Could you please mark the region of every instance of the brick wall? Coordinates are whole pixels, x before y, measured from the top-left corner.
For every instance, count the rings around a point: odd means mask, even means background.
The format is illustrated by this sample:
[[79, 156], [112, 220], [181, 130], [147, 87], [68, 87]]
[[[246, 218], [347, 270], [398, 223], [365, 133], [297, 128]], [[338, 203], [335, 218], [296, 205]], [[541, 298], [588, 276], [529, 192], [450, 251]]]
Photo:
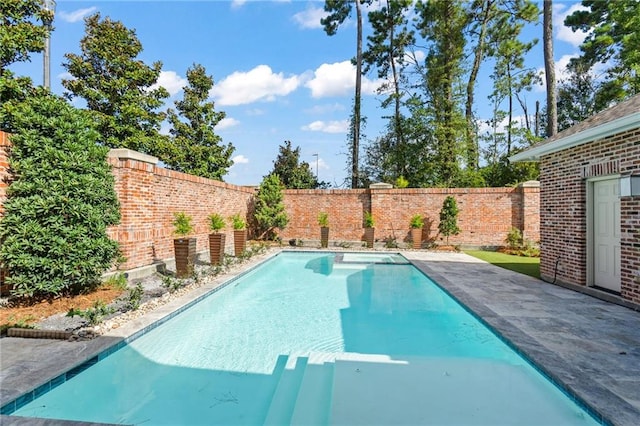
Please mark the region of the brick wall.
[[[640, 169], [640, 129], [635, 129], [624, 133], [545, 156], [540, 160], [541, 174], [540, 216], [541, 258], [541, 273], [544, 279], [552, 281], [557, 272], [556, 279], [561, 282], [585, 286], [587, 281], [587, 179], [622, 174], [637, 173]], [[621, 199], [620, 207], [621, 221], [621, 297], [637, 303], [640, 302], [640, 280], [638, 276], [640, 269], [640, 199], [635, 197]], [[557, 271], [555, 267], [559, 258]]]
[[[193, 236], [197, 238], [197, 251], [208, 251], [208, 215], [216, 212], [227, 218], [234, 214], [239, 214], [243, 217], [247, 217], [252, 205], [254, 189], [238, 186], [168, 170], [157, 166], [155, 158], [127, 150], [112, 150], [109, 155], [116, 181], [116, 189], [121, 206], [121, 224], [109, 229], [110, 236], [119, 242], [124, 255], [128, 259], [121, 269], [128, 269], [151, 264], [156, 261], [173, 258], [173, 213], [183, 211], [192, 216], [195, 227]], [[232, 228], [230, 222], [224, 231], [227, 235], [227, 249], [232, 250]]]
[[[442, 202], [447, 195], [455, 196], [460, 210], [459, 219], [460, 235], [450, 237], [450, 243], [475, 246], [501, 246], [511, 226], [522, 229], [526, 237], [534, 241], [539, 239], [537, 212], [539, 204], [539, 188], [537, 183], [516, 188], [451, 189], [371, 189], [349, 190], [285, 190], [284, 195], [285, 207], [291, 221], [281, 235], [283, 239], [319, 239], [318, 212], [325, 211], [329, 213], [331, 241], [359, 241], [363, 239], [363, 220], [365, 211], [372, 211], [376, 224], [376, 239], [395, 238], [399, 242], [408, 241], [410, 217], [420, 213], [425, 219], [423, 238], [439, 242], [437, 229]], [[130, 269], [173, 257], [173, 212], [184, 211], [194, 218], [199, 251], [207, 250], [208, 215], [217, 212], [227, 218], [236, 212], [249, 219], [252, 213], [255, 190], [176, 172], [159, 167], [155, 158], [127, 150], [111, 150], [109, 161], [112, 166], [122, 213], [121, 223], [108, 230], [110, 237], [118, 241], [127, 260], [122, 269]], [[232, 251], [232, 229], [229, 223], [227, 227], [227, 250]], [[0, 149], [0, 164], [6, 164], [6, 152]], [[0, 195], [0, 205], [4, 197], [4, 186]]]
[[282, 238], [319, 239], [318, 214], [322, 211], [329, 212], [330, 230], [330, 239], [334, 241], [361, 241], [364, 236], [363, 223], [365, 211], [371, 211], [375, 221], [375, 239], [395, 238], [399, 242], [409, 242], [409, 222], [412, 215], [421, 214], [424, 219], [423, 240], [443, 242], [438, 233], [439, 215], [444, 199], [450, 195], [455, 197], [459, 208], [458, 225], [462, 231], [459, 235], [450, 237], [449, 243], [471, 246], [502, 246], [511, 226], [522, 229], [526, 237], [536, 242], [539, 238], [538, 211], [539, 207], [539, 187], [537, 182], [524, 184], [516, 188], [430, 189], [425, 188], [417, 189], [317, 190], [288, 190], [284, 192], [285, 206], [291, 221], [281, 234]]

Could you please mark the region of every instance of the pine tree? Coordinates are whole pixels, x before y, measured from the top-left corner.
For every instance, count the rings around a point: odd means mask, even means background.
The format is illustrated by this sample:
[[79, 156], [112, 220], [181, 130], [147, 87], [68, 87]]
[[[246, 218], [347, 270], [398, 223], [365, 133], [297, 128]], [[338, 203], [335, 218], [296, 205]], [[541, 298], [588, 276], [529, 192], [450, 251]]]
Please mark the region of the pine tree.
[[283, 187], [277, 175], [271, 174], [263, 179], [256, 197], [255, 218], [258, 224], [258, 227], [261, 238], [272, 240], [277, 237], [276, 229], [282, 229], [288, 224], [289, 220], [285, 210], [282, 191]]
[[168, 145], [168, 151], [163, 154], [165, 164], [170, 168], [183, 172], [213, 179], [221, 180], [232, 164], [231, 157], [235, 149], [231, 144], [221, 145], [222, 138], [214, 133], [215, 126], [225, 117], [225, 113], [215, 111], [213, 102], [207, 102], [209, 92], [213, 86], [213, 78], [207, 75], [205, 69], [202, 65], [196, 64], [187, 71], [188, 86], [183, 88], [184, 94], [183, 99], [175, 102], [177, 112], [171, 109], [168, 110], [168, 119], [172, 126], [170, 132], [172, 136], [172, 143]]

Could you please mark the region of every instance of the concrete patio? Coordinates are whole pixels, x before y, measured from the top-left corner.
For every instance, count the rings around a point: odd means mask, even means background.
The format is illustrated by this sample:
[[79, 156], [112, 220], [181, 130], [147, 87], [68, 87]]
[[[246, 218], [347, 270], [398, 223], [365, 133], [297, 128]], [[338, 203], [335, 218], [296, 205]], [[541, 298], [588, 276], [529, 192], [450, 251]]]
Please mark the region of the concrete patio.
[[[409, 251], [402, 253], [442, 287], [480, 317], [570, 394], [591, 407], [605, 423], [633, 426], [640, 424], [640, 312], [601, 300], [491, 265], [464, 254]], [[216, 280], [161, 308], [102, 337], [84, 342], [75, 342], [13, 338], [3, 338], [0, 343], [0, 404], [3, 405], [91, 358], [105, 349], [142, 329], [220, 284]], [[0, 420], [2, 424], [90, 424], [3, 416]], [[245, 270], [265, 258], [263, 256], [244, 265]]]

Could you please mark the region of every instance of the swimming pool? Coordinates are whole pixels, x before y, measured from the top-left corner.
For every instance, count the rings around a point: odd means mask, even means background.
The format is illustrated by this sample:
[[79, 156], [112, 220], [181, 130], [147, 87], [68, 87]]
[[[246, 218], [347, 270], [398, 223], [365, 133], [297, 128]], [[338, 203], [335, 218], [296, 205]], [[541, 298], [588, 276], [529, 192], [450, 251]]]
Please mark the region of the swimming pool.
[[15, 415], [129, 424], [367, 424], [378, 423], [465, 424], [598, 424], [587, 414], [401, 256], [317, 253], [283, 253], [139, 338], [78, 375], [16, 411]]

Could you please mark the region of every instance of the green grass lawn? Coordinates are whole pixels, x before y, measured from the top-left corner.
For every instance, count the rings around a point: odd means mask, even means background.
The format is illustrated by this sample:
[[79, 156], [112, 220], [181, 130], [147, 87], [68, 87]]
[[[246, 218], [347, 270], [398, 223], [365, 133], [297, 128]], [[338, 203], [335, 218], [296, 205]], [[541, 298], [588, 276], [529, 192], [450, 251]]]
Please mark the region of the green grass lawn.
[[529, 257], [510, 255], [502, 253], [490, 251], [482, 251], [470, 250], [464, 252], [467, 254], [497, 266], [534, 277], [536, 278], [540, 278], [540, 259], [535, 257]]

